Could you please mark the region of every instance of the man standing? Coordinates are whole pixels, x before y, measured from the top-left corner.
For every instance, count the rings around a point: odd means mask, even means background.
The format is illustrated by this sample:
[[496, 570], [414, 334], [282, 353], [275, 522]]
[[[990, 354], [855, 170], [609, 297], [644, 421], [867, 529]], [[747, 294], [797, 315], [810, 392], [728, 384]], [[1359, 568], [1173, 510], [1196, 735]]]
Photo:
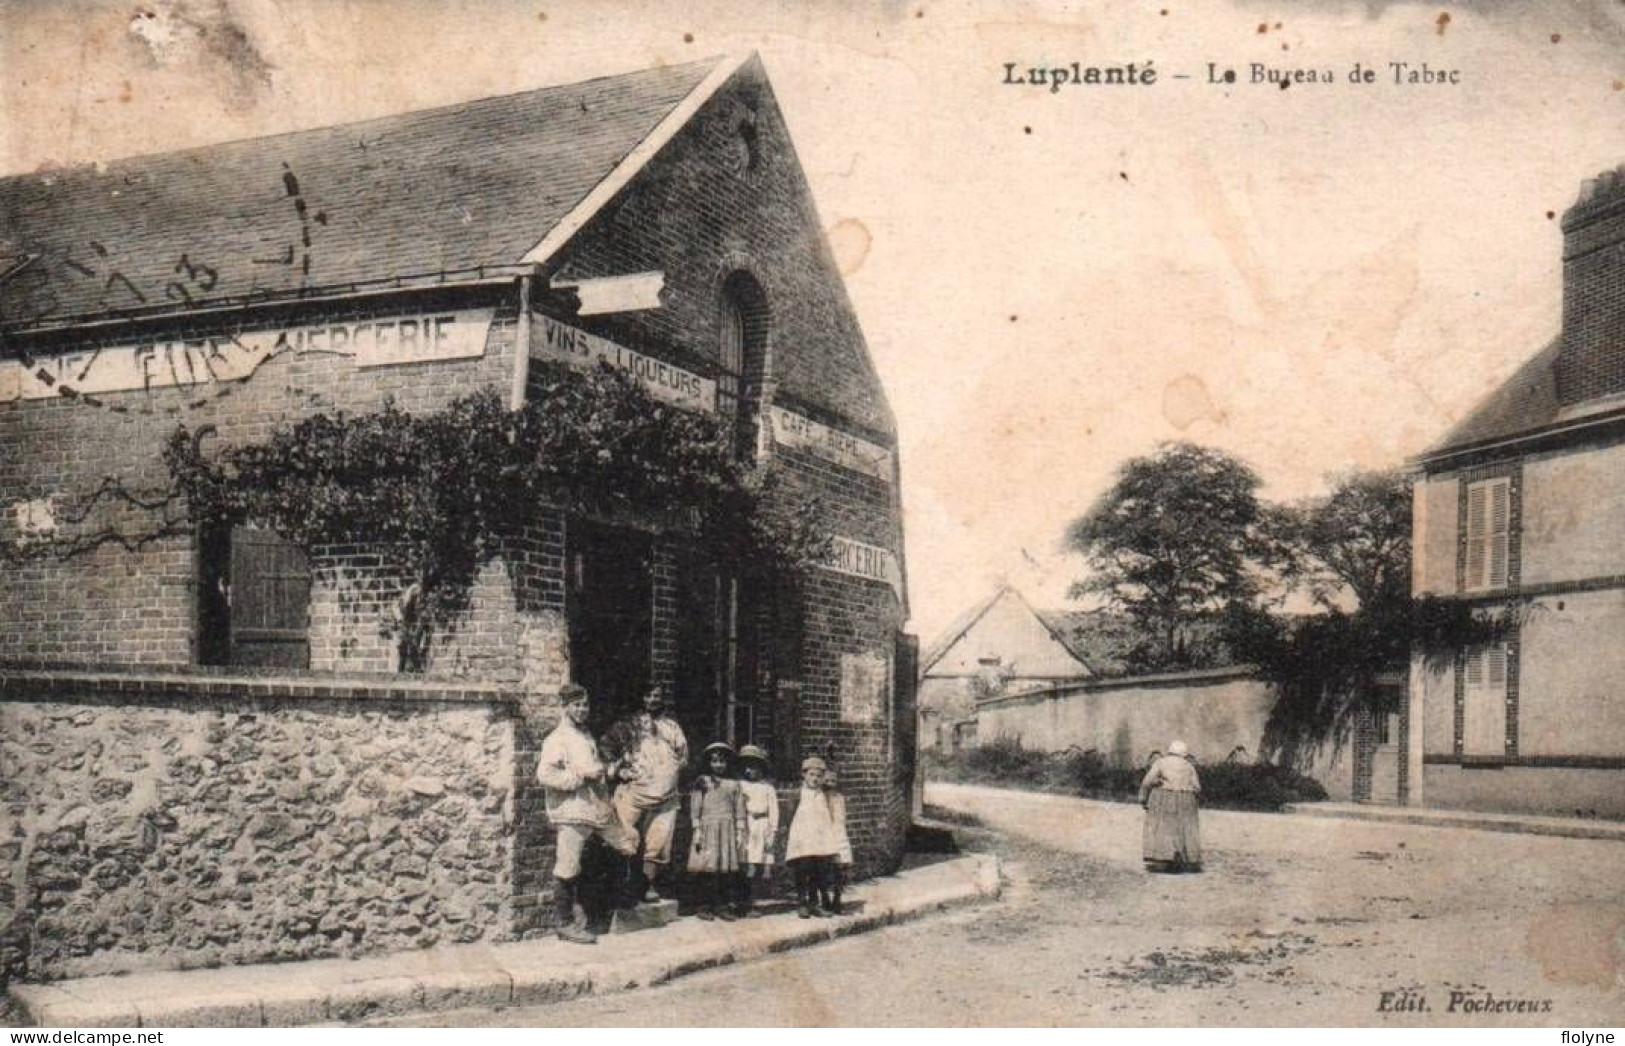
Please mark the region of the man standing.
[[620, 757], [619, 784], [614, 796], [614, 807], [623, 827], [641, 841], [644, 901], [659, 901], [654, 881], [661, 868], [669, 863], [673, 835], [680, 798], [678, 792], [679, 776], [689, 757], [687, 740], [679, 724], [670, 714], [665, 689], [657, 684], [644, 695], [642, 711], [614, 725], [605, 742]]
[[558, 695], [565, 715], [541, 745], [536, 777], [545, 790], [545, 810], [556, 830], [555, 897], [559, 938], [573, 943], [592, 944], [596, 941], [576, 903], [583, 851], [588, 839], [595, 835], [628, 860], [636, 859], [637, 839], [616, 817], [607, 798], [607, 770], [593, 737], [585, 730], [589, 713], [588, 692], [578, 684], [565, 684]]

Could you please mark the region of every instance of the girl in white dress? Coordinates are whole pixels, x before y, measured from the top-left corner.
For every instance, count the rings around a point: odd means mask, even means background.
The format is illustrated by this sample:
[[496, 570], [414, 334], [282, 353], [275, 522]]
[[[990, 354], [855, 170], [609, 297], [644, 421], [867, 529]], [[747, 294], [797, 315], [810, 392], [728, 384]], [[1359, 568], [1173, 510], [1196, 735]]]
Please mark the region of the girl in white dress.
[[779, 805], [776, 787], [767, 779], [768, 761], [767, 752], [755, 745], [744, 745], [740, 752], [743, 780], [740, 785], [744, 796], [747, 821], [747, 831], [740, 894], [740, 908], [743, 914], [754, 915], [754, 882], [770, 879], [775, 861], [774, 852], [779, 824]]

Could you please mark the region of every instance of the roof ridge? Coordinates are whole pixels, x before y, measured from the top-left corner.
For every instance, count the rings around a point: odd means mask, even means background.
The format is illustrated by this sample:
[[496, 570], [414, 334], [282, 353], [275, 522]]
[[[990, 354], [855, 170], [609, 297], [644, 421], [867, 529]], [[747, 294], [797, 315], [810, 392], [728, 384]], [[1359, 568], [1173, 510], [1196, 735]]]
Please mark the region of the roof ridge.
[[623, 189], [633, 181], [643, 170], [720, 90], [755, 58], [754, 51], [718, 58], [704, 77], [689, 90], [683, 97], [577, 200], [565, 214], [541, 235], [535, 245], [522, 256], [522, 261], [539, 265], [547, 263]]
[[454, 102], [334, 123], [325, 123], [260, 134], [252, 134], [184, 147], [129, 154], [104, 160], [87, 161], [66, 166], [7, 173], [0, 171], [0, 183], [18, 179], [79, 174], [91, 169], [99, 174], [118, 166], [139, 161], [176, 157], [241, 145], [254, 144], [327, 131], [339, 131], [412, 118], [421, 118], [445, 113], [483, 103], [495, 103], [541, 93], [648, 75], [694, 69], [704, 65], [715, 66], [729, 59], [727, 54], [719, 54], [702, 59], [671, 65], [663, 65], [600, 75], [580, 80], [537, 86], [499, 94], [478, 96]]
[[921, 657], [918, 671], [923, 677], [988, 611], [996, 603], [1006, 594], [1015, 590], [1013, 585], [1006, 581], [995, 586], [992, 592], [964, 611], [951, 622], [925, 650]]

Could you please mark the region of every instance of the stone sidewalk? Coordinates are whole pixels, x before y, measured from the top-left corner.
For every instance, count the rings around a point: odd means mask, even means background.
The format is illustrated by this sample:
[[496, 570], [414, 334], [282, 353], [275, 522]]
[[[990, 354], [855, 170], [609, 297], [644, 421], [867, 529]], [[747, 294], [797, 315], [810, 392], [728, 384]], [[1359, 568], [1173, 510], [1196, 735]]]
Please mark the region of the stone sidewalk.
[[1284, 805], [1281, 812], [1312, 817], [1357, 820], [1383, 823], [1458, 828], [1581, 839], [1598, 839], [1625, 841], [1625, 822], [1594, 819], [1551, 817], [1502, 813], [1486, 813], [1435, 808], [1390, 806], [1366, 804], [1323, 802]]
[[999, 896], [999, 865], [991, 855], [967, 855], [919, 867], [849, 888], [847, 895], [854, 915], [804, 920], [792, 912], [730, 923], [687, 919], [656, 930], [603, 937], [591, 948], [548, 939], [507, 944], [458, 946], [374, 957], [89, 978], [37, 985], [12, 985], [10, 995], [37, 1025], [47, 1027], [274, 1027], [333, 1023], [346, 1024], [374, 1018], [473, 1007], [528, 1006], [657, 985], [691, 973], [814, 944], [915, 918], [948, 906]]

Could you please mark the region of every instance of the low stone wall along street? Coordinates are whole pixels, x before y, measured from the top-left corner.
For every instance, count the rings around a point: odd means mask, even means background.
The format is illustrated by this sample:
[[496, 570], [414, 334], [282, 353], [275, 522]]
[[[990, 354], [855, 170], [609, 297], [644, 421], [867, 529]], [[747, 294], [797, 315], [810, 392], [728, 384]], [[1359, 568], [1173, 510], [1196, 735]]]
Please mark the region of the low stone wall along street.
[[511, 696], [493, 688], [208, 676], [151, 676], [0, 669], [0, 976], [36, 980], [110, 972], [339, 956], [511, 938], [533, 925], [546, 846], [529, 784], [535, 746]]

